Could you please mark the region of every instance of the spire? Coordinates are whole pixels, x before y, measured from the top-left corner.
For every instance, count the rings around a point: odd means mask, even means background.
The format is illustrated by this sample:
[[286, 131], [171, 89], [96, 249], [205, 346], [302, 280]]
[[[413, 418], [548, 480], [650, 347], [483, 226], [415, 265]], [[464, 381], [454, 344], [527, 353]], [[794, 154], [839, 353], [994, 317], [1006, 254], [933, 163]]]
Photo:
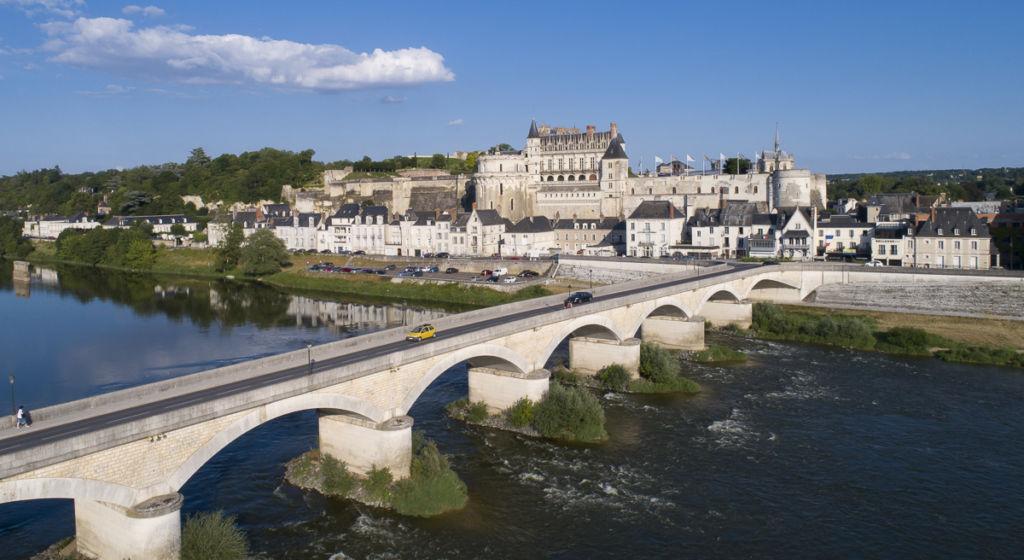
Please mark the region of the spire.
[[780, 148], [779, 134], [778, 127], [778, 123], [776, 123], [775, 139], [774, 148], [775, 151], [778, 152]]
[[534, 138], [540, 138], [540, 136], [536, 123], [535, 119], [532, 119], [530, 128], [527, 139]]

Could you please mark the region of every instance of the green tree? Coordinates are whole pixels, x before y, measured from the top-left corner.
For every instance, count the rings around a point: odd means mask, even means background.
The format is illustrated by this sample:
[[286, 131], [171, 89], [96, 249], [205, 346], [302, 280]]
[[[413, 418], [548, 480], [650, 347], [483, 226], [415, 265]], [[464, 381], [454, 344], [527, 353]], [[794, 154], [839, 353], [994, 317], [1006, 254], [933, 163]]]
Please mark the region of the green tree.
[[184, 225], [180, 223], [174, 223], [171, 228], [171, 234], [177, 238], [184, 237], [188, 235], [187, 231]]
[[447, 159], [445, 155], [439, 153], [434, 153], [431, 159], [430, 167], [434, 169], [443, 169], [446, 167]]
[[134, 269], [143, 270], [147, 270], [151, 268], [155, 260], [155, 250], [151, 242], [147, 239], [135, 238], [128, 243], [128, 247], [124, 255], [124, 264]]
[[740, 159], [735, 157], [726, 159], [725, 168], [725, 174], [743, 174], [747, 173], [750, 167], [750, 161], [744, 158]]
[[215, 267], [222, 272], [235, 267], [238, 263], [241, 255], [241, 248], [245, 238], [242, 223], [231, 223], [225, 236], [218, 245], [217, 252], [215, 258]]
[[149, 193], [138, 191], [128, 191], [123, 195], [122, 202], [120, 206], [120, 210], [121, 214], [129, 215], [133, 214], [153, 201], [153, 196]]
[[218, 511], [190, 516], [182, 530], [180, 556], [181, 560], [243, 560], [249, 555], [249, 546], [244, 533], [237, 527], [234, 516], [224, 516], [223, 512]]
[[467, 173], [472, 173], [476, 171], [478, 154], [475, 152], [471, 152], [473, 153], [468, 154], [465, 163], [465, 169]]
[[290, 261], [284, 242], [275, 235], [272, 230], [265, 228], [258, 230], [249, 237], [241, 249], [240, 264], [244, 273], [250, 275], [261, 275], [272, 274], [280, 271], [282, 267]]
[[32, 250], [32, 246], [30, 242], [22, 237], [23, 227], [23, 221], [5, 216], [0, 216], [0, 256], [9, 256], [17, 258], [21, 258], [27, 256]]
[[209, 164], [211, 160], [202, 147], [197, 147], [192, 150], [186, 164], [188, 166], [194, 166], [201, 167]]
[[869, 174], [859, 177], [857, 180], [857, 184], [861, 193], [865, 196], [876, 194], [881, 192], [883, 187], [883, 181], [881, 177], [875, 174]]

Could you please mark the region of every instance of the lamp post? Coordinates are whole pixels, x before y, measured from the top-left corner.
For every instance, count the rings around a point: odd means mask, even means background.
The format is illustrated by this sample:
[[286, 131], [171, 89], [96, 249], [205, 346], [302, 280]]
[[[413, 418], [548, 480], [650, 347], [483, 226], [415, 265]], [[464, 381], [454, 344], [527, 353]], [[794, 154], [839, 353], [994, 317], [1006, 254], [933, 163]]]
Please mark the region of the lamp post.
[[11, 403], [12, 417], [12, 421], [16, 422], [16, 417], [15, 394], [14, 390], [15, 376], [10, 374], [9, 379], [11, 390]]
[[311, 376], [312, 372], [312, 369], [311, 350], [312, 345], [311, 342], [307, 342], [307, 354], [308, 368], [308, 372]]
[[593, 270], [591, 269], [589, 270], [590, 290], [593, 291]]

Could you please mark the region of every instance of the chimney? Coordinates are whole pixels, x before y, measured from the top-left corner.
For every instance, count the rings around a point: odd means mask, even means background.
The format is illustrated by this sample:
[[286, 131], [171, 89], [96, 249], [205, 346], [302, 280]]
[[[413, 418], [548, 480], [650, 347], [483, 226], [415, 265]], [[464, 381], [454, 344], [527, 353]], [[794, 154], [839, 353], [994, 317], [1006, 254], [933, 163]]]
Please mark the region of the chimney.
[[596, 127], [592, 125], [587, 125], [586, 128], [586, 132], [587, 136], [593, 136], [596, 130]]
[[439, 220], [440, 216], [440, 210], [439, 208], [435, 208], [435, 221]]
[[670, 214], [670, 218], [672, 219], [676, 218], [675, 217], [674, 213], [675, 209], [674, 205], [670, 202], [669, 204]]
[[615, 123], [610, 123], [610, 132], [611, 136], [614, 140], [618, 135], [618, 131], [617, 124]]
[[930, 209], [930, 211], [931, 221], [935, 222], [935, 208], [933, 205]]
[[472, 210], [475, 211], [476, 211], [477, 207], [477, 202], [474, 201], [472, 204]]

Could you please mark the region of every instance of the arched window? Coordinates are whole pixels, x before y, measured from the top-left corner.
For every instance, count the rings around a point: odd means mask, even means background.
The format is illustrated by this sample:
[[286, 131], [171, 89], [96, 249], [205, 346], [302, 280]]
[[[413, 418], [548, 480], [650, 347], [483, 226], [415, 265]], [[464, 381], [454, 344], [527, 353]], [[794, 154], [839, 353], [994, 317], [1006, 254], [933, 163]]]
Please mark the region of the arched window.
[[575, 180], [575, 176], [573, 175], [569, 175], [568, 178], [569, 181], [573, 181]]
[[501, 183], [499, 183], [499, 195], [503, 195], [503, 184]]
[[559, 181], [563, 181], [565, 180], [563, 175], [559, 175], [557, 179]]
[[699, 186], [697, 186], [696, 194], [697, 192], [697, 194], [701, 194], [701, 187]]
[[738, 194], [739, 193], [739, 189], [738, 186], [735, 186], [734, 189], [734, 194]]
[[677, 194], [677, 189], [678, 188], [674, 187], [672, 189], [672, 194]]
[[510, 200], [510, 211], [513, 211], [514, 209], [514, 200]]
[[597, 178], [595, 174], [591, 174], [589, 178], [591, 181], [597, 180]]
[[554, 181], [554, 177], [550, 175], [549, 175], [547, 180], [550, 182], [552, 182]]

